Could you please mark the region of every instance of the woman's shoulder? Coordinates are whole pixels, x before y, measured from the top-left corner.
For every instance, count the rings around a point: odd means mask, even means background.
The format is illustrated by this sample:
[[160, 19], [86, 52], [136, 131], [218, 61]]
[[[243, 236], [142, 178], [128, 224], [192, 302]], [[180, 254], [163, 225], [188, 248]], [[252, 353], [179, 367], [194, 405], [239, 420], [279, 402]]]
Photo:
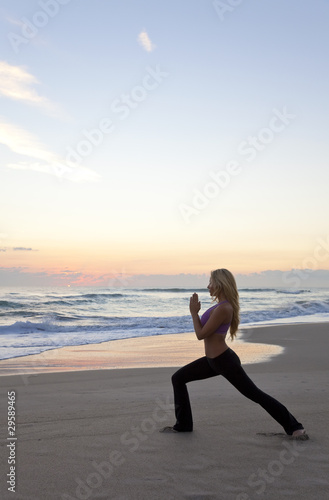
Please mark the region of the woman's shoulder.
[[225, 302], [225, 303], [222, 301], [217, 303], [209, 309], [208, 310], [209, 312], [211, 308], [212, 309], [211, 313], [213, 313], [216, 311], [221, 311], [221, 313], [226, 312], [231, 312], [233, 309], [232, 305], [228, 302]]
[[229, 301], [227, 300], [223, 300], [219, 301], [216, 305], [221, 307], [224, 308], [228, 308], [226, 309], [232, 308], [233, 308], [233, 307]]
[[232, 313], [233, 311], [233, 306], [227, 301], [223, 302], [220, 302], [216, 305], [215, 310], [221, 311], [223, 313]]

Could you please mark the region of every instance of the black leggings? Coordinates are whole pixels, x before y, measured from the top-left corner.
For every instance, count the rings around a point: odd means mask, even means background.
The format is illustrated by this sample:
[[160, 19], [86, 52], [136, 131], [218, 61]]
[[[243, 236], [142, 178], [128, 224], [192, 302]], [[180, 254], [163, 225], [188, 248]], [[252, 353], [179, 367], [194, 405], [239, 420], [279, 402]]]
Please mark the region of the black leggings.
[[205, 356], [192, 362], [181, 368], [172, 376], [172, 380], [174, 392], [176, 423], [173, 429], [183, 432], [188, 432], [193, 430], [193, 422], [189, 396], [186, 385], [189, 382], [208, 378], [220, 375], [224, 376], [234, 387], [246, 397], [259, 404], [282, 426], [287, 434], [290, 435], [296, 430], [303, 429], [302, 424], [297, 421], [282, 404], [272, 397], [260, 390], [252, 381], [248, 376], [242, 367], [239, 357], [232, 349], [228, 348], [225, 352], [215, 358], [209, 358]]

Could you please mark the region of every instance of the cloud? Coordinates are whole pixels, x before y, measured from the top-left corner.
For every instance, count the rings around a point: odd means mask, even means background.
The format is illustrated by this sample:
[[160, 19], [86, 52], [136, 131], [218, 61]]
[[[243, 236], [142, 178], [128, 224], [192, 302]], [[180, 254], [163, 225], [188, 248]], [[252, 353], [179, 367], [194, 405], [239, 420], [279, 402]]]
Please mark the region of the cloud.
[[0, 143], [5, 145], [14, 152], [23, 155], [39, 159], [51, 163], [57, 161], [58, 157], [54, 154], [48, 151], [44, 145], [39, 141], [37, 137], [21, 128], [4, 121], [0, 117]]
[[62, 272], [39, 270], [41, 271], [32, 271], [22, 265], [18, 267], [0, 267], [0, 282], [2, 286], [60, 286], [75, 285], [94, 284], [93, 282], [89, 283], [90, 282], [85, 283], [84, 277], [88, 278], [88, 276], [79, 271], [71, 271], [68, 275], [66, 271]]
[[38, 250], [26, 247], [15, 247], [11, 248], [7, 247], [5, 248], [0, 248], [0, 251], [6, 252], [7, 250], [20, 251], [38, 251]]
[[237, 274], [235, 277], [239, 288], [263, 288], [267, 287], [282, 288], [296, 288], [301, 289], [309, 287], [327, 287], [329, 278], [329, 270], [321, 269], [316, 270], [306, 269], [291, 269], [286, 271], [276, 270], [266, 270], [258, 273], [242, 274]]
[[38, 251], [36, 250], [31, 249], [33, 248], [19, 247], [14, 247], [13, 250], [16, 251]]
[[[114, 276], [113, 273], [100, 275], [94, 274], [86, 274], [80, 271], [64, 270], [56, 272], [42, 271], [31, 271], [24, 267], [14, 267], [10, 268], [0, 267], [0, 284], [7, 286], [26, 286], [24, 285], [37, 286], [41, 285], [48, 286], [67, 286], [68, 284], [76, 286], [97, 286], [137, 288], [174, 288], [201, 289], [207, 292], [206, 287], [208, 283], [209, 274], [192, 274], [166, 275], [161, 274], [155, 275], [127, 275], [123, 273], [118, 276]], [[242, 274], [236, 274], [239, 291], [243, 288], [266, 288], [270, 287], [283, 289], [288, 286], [283, 283], [282, 277], [288, 272], [293, 273], [293, 271], [268, 270], [260, 273]], [[299, 288], [312, 287], [327, 287], [329, 278], [329, 270], [322, 269], [313, 271], [309, 270], [307, 279], [301, 283]]]
[[138, 41], [147, 52], [150, 52], [154, 50], [156, 46], [152, 43], [146, 31], [144, 29], [138, 36]]
[[53, 273], [44, 271], [34, 272], [28, 270], [24, 267], [12, 267], [10, 268], [0, 267], [0, 281], [3, 286], [55, 286], [65, 284], [67, 283], [63, 283], [63, 276], [59, 273]]
[[77, 182], [82, 181], [98, 181], [101, 176], [92, 170], [82, 166], [69, 164], [58, 155], [48, 150], [35, 135], [21, 128], [7, 122], [0, 117], [0, 143], [6, 146], [15, 153], [32, 158], [33, 160], [27, 161], [19, 160], [14, 163], [7, 163], [7, 168], [23, 170], [32, 170], [53, 175]]
[[51, 164], [42, 164], [38, 162], [26, 162], [10, 163], [6, 165], [9, 168], [19, 170], [30, 170], [43, 173], [50, 174], [56, 176], [60, 178], [64, 178], [73, 182], [96, 182], [100, 180], [100, 175], [88, 168], [78, 165], [72, 166], [72, 167], [65, 163], [65, 161], [58, 161]]
[[68, 118], [67, 114], [62, 110], [60, 106], [52, 102], [44, 96], [39, 95], [33, 86], [39, 83], [35, 76], [30, 73], [24, 68], [20, 66], [13, 66], [4, 61], [0, 61], [0, 96], [6, 97], [14, 100], [23, 102], [27, 104], [39, 107], [49, 115]]
[[[30, 157], [29, 161], [19, 158], [15, 161], [7, 164], [7, 168], [18, 170], [31, 170], [49, 174], [76, 182], [85, 181], [90, 181], [94, 182], [100, 179], [100, 175], [88, 168], [68, 162], [56, 154], [52, 152], [45, 146], [41, 142], [36, 136], [23, 129], [0, 118], [0, 144], [4, 144], [12, 151], [20, 155]], [[4, 61], [0, 61], [0, 96], [5, 97], [31, 105], [40, 107], [43, 110], [52, 115], [68, 117], [60, 108], [45, 97], [39, 95], [33, 87], [39, 81], [23, 67], [11, 65]]]
[[5, 19], [8, 22], [13, 25], [18, 26], [22, 26], [22, 21], [20, 20], [14, 19], [14, 18], [10, 16], [6, 16]]
[[[310, 270], [304, 273], [304, 279], [297, 280], [298, 276], [293, 269], [288, 271], [274, 270], [267, 270], [259, 273], [239, 274], [235, 275], [237, 283], [239, 289], [246, 288], [283, 288], [328, 287], [329, 278], [329, 270]], [[111, 287], [146, 288], [156, 288], [160, 287], [169, 288], [175, 288], [202, 289], [206, 290], [209, 278], [209, 274], [191, 274], [165, 275], [161, 274], [153, 275], [143, 275], [143, 274], [131, 276], [122, 273], [117, 276], [112, 276], [108, 281], [107, 285]], [[106, 280], [104, 276], [104, 285]]]

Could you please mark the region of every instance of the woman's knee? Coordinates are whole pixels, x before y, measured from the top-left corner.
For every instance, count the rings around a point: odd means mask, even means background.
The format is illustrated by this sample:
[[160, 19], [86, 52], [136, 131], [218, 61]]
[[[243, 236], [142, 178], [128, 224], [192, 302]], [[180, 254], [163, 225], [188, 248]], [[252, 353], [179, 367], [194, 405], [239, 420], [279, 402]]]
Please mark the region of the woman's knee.
[[176, 386], [180, 384], [184, 384], [186, 383], [184, 375], [182, 369], [180, 369], [174, 373], [171, 378], [172, 383], [175, 387]]
[[177, 375], [177, 372], [176, 372], [172, 375], [171, 380], [172, 385], [176, 385], [179, 378]]

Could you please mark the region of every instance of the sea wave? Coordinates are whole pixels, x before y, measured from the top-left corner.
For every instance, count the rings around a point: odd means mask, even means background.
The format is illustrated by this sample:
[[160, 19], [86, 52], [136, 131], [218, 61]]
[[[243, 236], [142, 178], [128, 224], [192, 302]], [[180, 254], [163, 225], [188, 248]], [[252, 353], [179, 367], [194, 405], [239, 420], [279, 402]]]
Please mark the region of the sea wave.
[[26, 307], [26, 305], [22, 303], [15, 301], [0, 300], [0, 308], [22, 308]]
[[[0, 335], [12, 333], [19, 334], [31, 333], [36, 331], [77, 333], [87, 331], [126, 331], [138, 329], [148, 330], [166, 329], [182, 331], [182, 327], [188, 327], [191, 331], [192, 323], [190, 315], [178, 316], [135, 316], [129, 317], [98, 315], [90, 316], [68, 315], [61, 312], [54, 312], [44, 317], [40, 322], [32, 321], [17, 321], [9, 325], [0, 326]], [[329, 300], [320, 301], [318, 300], [298, 300], [293, 303], [269, 309], [247, 310], [242, 310], [240, 315], [242, 323], [248, 323], [268, 320], [269, 321], [282, 318], [291, 318], [303, 315], [329, 314]]]
[[[193, 323], [188, 311], [188, 294], [195, 291], [201, 294], [202, 309], [200, 316], [212, 303], [206, 288], [156, 288], [105, 290], [101, 288], [89, 289], [85, 287], [78, 290], [56, 289], [23, 289], [17, 294], [3, 290], [0, 302], [0, 359], [8, 358], [31, 354], [68, 345], [81, 345], [119, 339], [165, 334], [169, 333], [176, 334], [193, 331]], [[329, 321], [329, 289], [322, 290], [267, 288], [241, 288], [241, 325], [264, 324], [307, 321]]]
[[[174, 293], [182, 293], [184, 292], [189, 293], [193, 292], [202, 293], [208, 293], [206, 287], [202, 288], [182, 288], [176, 287], [178, 288], [144, 288], [138, 291], [145, 292], [157, 292], [161, 293], [165, 292]], [[298, 294], [303, 293], [310, 292], [310, 290], [294, 290], [290, 289], [284, 290], [286, 289], [269, 288], [263, 287], [265, 288], [239, 288], [239, 292], [273, 292], [277, 293]]]
[[11, 324], [0, 326], [0, 335], [12, 334], [19, 335], [23, 335], [28, 333], [45, 332], [45, 334], [60, 333], [74, 333], [82, 335], [85, 332], [91, 332], [95, 333], [99, 332], [118, 333], [127, 332], [135, 330], [145, 330], [155, 331], [159, 329], [174, 330], [176, 329], [177, 333], [185, 331], [187, 326], [191, 331], [192, 323], [190, 316], [166, 317], [112, 317], [100, 316], [96, 318], [97, 322], [94, 321], [83, 324], [78, 323], [77, 318], [73, 318], [72, 324], [61, 324], [62, 321], [70, 321], [72, 318], [64, 316], [54, 315], [50, 318], [39, 322], [29, 321], [17, 321]]
[[245, 324], [276, 320], [279, 319], [285, 319], [303, 316], [329, 314], [329, 301], [309, 300], [311, 301], [296, 301], [295, 303], [280, 307], [275, 307], [271, 309], [258, 310], [242, 312], [241, 315], [241, 323]]
[[167, 292], [171, 293], [194, 292], [199, 292], [197, 293], [206, 292], [206, 288], [158, 288], [143, 288], [145, 289], [141, 289], [138, 291], [145, 292], [163, 292], [161, 293]]
[[122, 297], [125, 295], [121, 293], [89, 293], [87, 294], [82, 294], [78, 296], [76, 295], [64, 296], [64, 298], [78, 298], [82, 297], [88, 299], [95, 299], [103, 297], [108, 298], [108, 297], [115, 298]]
[[96, 324], [86, 325], [62, 325], [50, 319], [46, 321], [37, 322], [29, 321], [17, 321], [10, 325], [0, 326], [1, 351], [0, 359], [4, 359], [43, 352], [47, 350], [74, 345], [83, 345], [121, 339], [159, 335], [170, 333], [177, 334], [192, 331], [193, 325], [190, 316], [168, 318], [164, 317], [148, 318], [144, 317], [124, 318], [117, 317], [107, 318], [107, 324], [100, 321]]

